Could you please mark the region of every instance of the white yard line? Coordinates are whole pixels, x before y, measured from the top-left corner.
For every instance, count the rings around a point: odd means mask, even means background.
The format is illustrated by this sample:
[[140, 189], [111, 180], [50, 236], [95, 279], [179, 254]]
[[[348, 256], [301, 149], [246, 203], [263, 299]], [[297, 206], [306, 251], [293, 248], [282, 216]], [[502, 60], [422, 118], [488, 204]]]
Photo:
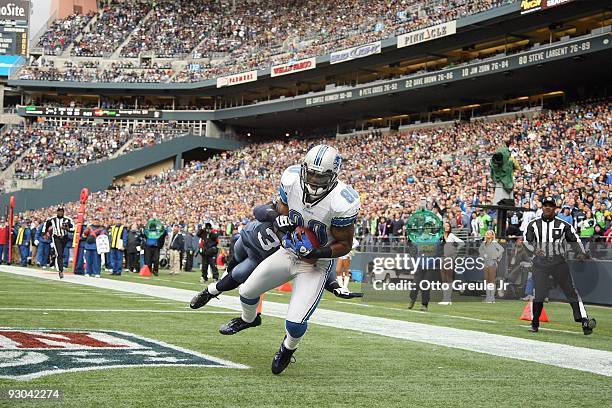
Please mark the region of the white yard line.
[[[488, 333], [391, 319], [322, 309], [318, 309], [310, 320], [311, 323], [339, 329], [351, 330], [394, 338], [459, 349], [501, 357], [527, 361], [583, 371], [612, 377], [612, 352], [607, 351]], [[68, 276], [62, 282], [116, 290], [183, 302], [189, 302], [196, 292], [182, 289], [103, 279], [83, 279], [78, 277]], [[264, 304], [264, 315], [282, 318], [286, 316], [288, 305], [267, 300]], [[242, 306], [238, 297], [220, 296], [211, 306], [240, 311]], [[58, 280], [58, 278], [23, 268], [3, 267], [2, 270], [18, 275], [36, 277], [41, 279]]]
[[462, 316], [450, 315], [446, 314], [442, 314], [441, 316], [453, 318], [458, 319], [468, 320], [473, 321], [491, 323], [497, 323], [497, 321], [488, 320]]
[[[13, 291], [0, 291], [0, 294], [10, 293], [12, 296], [29, 295], [37, 294], [44, 295], [50, 294], [63, 295], [76, 295], [80, 296], [81, 295], [90, 296], [95, 292], [85, 291], [64, 291], [66, 292], [58, 291], [22, 291], [17, 290]], [[98, 291], [99, 294], [103, 294], [104, 292]]]
[[[583, 332], [565, 330], [548, 328], [540, 327], [539, 330], [542, 331], [546, 331], [557, 332], [573, 334], [579, 335], [583, 335]], [[517, 325], [518, 327], [529, 328], [532, 326], [526, 325]]]
[[353, 302], [341, 301], [335, 301], [335, 303], [343, 304], [347, 304], [355, 306], [366, 307], [374, 307], [376, 306], [362, 303]]
[[30, 312], [34, 311], [49, 312], [82, 312], [93, 313], [100, 312], [105, 313], [109, 312], [124, 313], [163, 313], [161, 314], [170, 313], [192, 313], [215, 314], [229, 314], [233, 315], [236, 313], [232, 311], [217, 311], [205, 310], [201, 311], [183, 310], [174, 310], [152, 309], [86, 309], [64, 308], [41, 308], [19, 307], [0, 307], [0, 311], [19, 311]]
[[[207, 284], [205, 282], [204, 284], [198, 283], [190, 282], [171, 279], [167, 279], [156, 277], [154, 279], [155, 281], [159, 281], [177, 283], [183, 284], [192, 285], [203, 287]], [[136, 278], [146, 280], [151, 280], [153, 279], [149, 277], [133, 276]]]

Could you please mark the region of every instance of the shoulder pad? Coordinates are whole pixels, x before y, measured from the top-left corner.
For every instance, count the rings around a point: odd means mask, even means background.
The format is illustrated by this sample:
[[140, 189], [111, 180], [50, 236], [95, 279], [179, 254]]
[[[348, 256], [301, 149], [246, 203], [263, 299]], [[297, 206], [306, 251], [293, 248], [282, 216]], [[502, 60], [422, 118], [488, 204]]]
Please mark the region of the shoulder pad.
[[331, 205], [332, 205], [333, 217], [331, 221], [332, 226], [341, 227], [352, 225], [357, 219], [360, 208], [360, 200], [359, 195], [355, 190], [341, 182], [339, 182], [335, 189], [334, 193], [335, 195]]
[[279, 188], [279, 193], [281, 200], [284, 204], [287, 204], [287, 193], [291, 190], [291, 186], [292, 186], [297, 182], [299, 182], [301, 169], [300, 165], [295, 165], [287, 168], [283, 173], [281, 177], [281, 184]]
[[287, 168], [283, 173], [281, 179], [281, 183], [283, 186], [287, 186], [291, 185], [296, 182], [299, 178], [300, 176], [301, 168], [299, 165], [295, 165]]

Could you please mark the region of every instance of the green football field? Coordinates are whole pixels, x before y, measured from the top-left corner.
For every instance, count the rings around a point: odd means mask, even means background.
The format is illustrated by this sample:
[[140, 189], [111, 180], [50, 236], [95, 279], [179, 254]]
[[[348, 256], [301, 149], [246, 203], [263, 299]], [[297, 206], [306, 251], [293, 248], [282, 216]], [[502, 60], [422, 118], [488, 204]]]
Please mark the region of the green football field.
[[[573, 406], [598, 407], [609, 406], [612, 399], [612, 379], [607, 376], [544, 364], [525, 361], [313, 324], [295, 355], [297, 361], [280, 376], [271, 375], [270, 364], [284, 334], [284, 319], [266, 316], [265, 301], [263, 325], [231, 337], [218, 334], [218, 327], [237, 313], [215, 306], [215, 299], [201, 313], [189, 310], [186, 303], [117, 291], [0, 272], [0, 326], [4, 328], [110, 330], [130, 333], [243, 365], [250, 368], [172, 367], [149, 366], [134, 368], [113, 368], [48, 375], [26, 381], [0, 379], [0, 388], [61, 388], [64, 400], [57, 403], [45, 402], [44, 406], [91, 407], [133, 406], [137, 407], [160, 406], [246, 407], [363, 406], [405, 407], [410, 406], [446, 407], [459, 406], [556, 407]], [[550, 329], [534, 335], [526, 331], [527, 322], [518, 320], [525, 302], [501, 301], [493, 305], [457, 302], [449, 307], [432, 304], [428, 313], [405, 310], [405, 303], [342, 301], [327, 292], [318, 308], [444, 327], [451, 327], [532, 339], [612, 352], [612, 309], [592, 306], [589, 313], [599, 321], [593, 336], [585, 336], [572, 320], [569, 305], [553, 303], [545, 305], [552, 322], [541, 326]], [[159, 278], [142, 278], [132, 274], [111, 279], [193, 290], [201, 289], [196, 272], [170, 276], [163, 270]], [[266, 301], [285, 303], [290, 298], [287, 294], [274, 292], [266, 296]], [[0, 406], [37, 406], [41, 403], [29, 403], [0, 400]], [[545, 342], [540, 353], [547, 353]], [[0, 359], [0, 367], [8, 361]]]

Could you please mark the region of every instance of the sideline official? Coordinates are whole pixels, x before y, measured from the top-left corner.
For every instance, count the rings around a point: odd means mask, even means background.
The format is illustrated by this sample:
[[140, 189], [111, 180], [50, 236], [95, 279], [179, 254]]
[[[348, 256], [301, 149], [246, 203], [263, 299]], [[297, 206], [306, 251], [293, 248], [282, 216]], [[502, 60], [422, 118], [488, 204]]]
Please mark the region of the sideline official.
[[588, 317], [585, 307], [573, 281], [566, 258], [565, 258], [569, 245], [574, 249], [578, 259], [585, 259], [587, 255], [576, 231], [572, 225], [565, 221], [555, 217], [556, 201], [551, 197], [546, 197], [543, 201], [542, 216], [534, 219], [528, 225], [525, 231], [525, 248], [534, 254], [533, 265], [533, 276], [535, 284], [535, 297], [533, 303], [533, 317], [530, 332], [538, 332], [539, 326], [539, 320], [543, 307], [543, 303], [548, 291], [548, 283], [550, 278], [560, 286], [572, 308], [574, 320], [582, 325], [583, 333], [587, 335], [591, 334], [596, 325], [596, 320]]
[[64, 216], [64, 208], [60, 206], [57, 210], [56, 216], [49, 219], [45, 222], [44, 231], [51, 236], [51, 244], [55, 252], [55, 266], [59, 273], [59, 277], [63, 278], [64, 259], [63, 261], [64, 253], [64, 249], [68, 241], [68, 234], [74, 232], [74, 224], [71, 218]]

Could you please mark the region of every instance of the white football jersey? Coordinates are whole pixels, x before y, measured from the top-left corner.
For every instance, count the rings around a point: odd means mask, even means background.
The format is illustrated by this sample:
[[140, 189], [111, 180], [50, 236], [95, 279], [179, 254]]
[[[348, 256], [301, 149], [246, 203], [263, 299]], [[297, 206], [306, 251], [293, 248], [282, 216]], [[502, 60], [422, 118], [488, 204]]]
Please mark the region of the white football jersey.
[[321, 246], [329, 245], [335, 241], [330, 231], [331, 226], [340, 227], [350, 226], [356, 221], [360, 207], [359, 193], [339, 180], [333, 190], [313, 205], [303, 202], [304, 193], [300, 180], [301, 166], [295, 165], [286, 169], [281, 178], [281, 186], [279, 190], [281, 201], [289, 206], [289, 216], [295, 224], [309, 228], [317, 237]]

